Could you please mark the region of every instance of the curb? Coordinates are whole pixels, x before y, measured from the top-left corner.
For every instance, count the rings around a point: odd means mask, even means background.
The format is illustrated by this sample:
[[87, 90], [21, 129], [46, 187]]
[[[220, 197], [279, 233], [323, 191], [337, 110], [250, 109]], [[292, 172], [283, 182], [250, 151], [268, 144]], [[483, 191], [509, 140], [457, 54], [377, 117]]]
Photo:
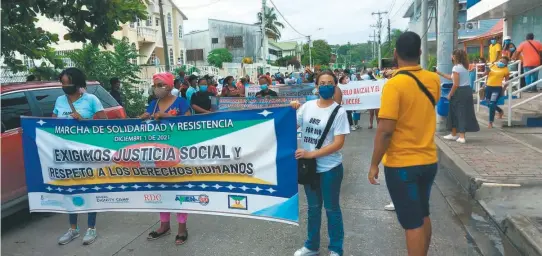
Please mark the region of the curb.
[[480, 187], [482, 183], [491, 181], [482, 178], [476, 172], [448, 146], [435, 134], [435, 142], [437, 146], [438, 152], [438, 162], [440, 166], [442, 166], [451, 171], [450, 174], [454, 176], [461, 186], [466, 190], [469, 195], [474, 198], [476, 192]]
[[[490, 218], [501, 230], [517, 249], [521, 251], [523, 255], [536, 256], [542, 256], [542, 235], [535, 227], [533, 223], [527, 218], [523, 216], [509, 216], [500, 223], [495, 217], [495, 214], [480, 197], [483, 197], [484, 191], [480, 190], [484, 183], [493, 183], [493, 181], [487, 179], [483, 179], [476, 173], [474, 169], [470, 166], [462, 159], [435, 134], [435, 141], [438, 151], [439, 166], [444, 168], [451, 176], [453, 176], [468, 194], [468, 196], [477, 201]], [[528, 185], [538, 185], [538, 182], [535, 182]], [[530, 182], [519, 182], [525, 185]]]
[[517, 215], [513, 216], [509, 216], [502, 221], [502, 226], [505, 234], [520, 251], [523, 255], [536, 256], [542, 256], [542, 234], [537, 230], [532, 222], [526, 217], [522, 215]]

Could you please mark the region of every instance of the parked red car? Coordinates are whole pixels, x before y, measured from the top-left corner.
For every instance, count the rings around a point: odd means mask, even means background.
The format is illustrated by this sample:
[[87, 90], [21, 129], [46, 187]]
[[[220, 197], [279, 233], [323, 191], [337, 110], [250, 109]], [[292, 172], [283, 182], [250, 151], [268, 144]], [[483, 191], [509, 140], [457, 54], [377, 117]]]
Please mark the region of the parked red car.
[[[2, 218], [28, 206], [22, 143], [20, 120], [20, 116], [28, 116], [51, 117], [57, 97], [64, 94], [60, 82], [27, 82], [21, 83], [7, 84], [0, 86], [1, 101], [1, 204]], [[124, 108], [118, 104], [116, 100], [97, 82], [87, 82], [87, 92], [96, 95], [103, 105], [107, 116], [111, 119], [126, 118], [126, 114]]]

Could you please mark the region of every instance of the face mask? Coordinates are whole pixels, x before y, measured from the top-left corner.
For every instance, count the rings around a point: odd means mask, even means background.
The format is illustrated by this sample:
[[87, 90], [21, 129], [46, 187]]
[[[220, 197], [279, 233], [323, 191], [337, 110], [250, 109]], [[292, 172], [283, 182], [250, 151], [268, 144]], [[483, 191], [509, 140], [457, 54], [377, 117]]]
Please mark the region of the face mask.
[[154, 94], [157, 98], [161, 98], [165, 97], [167, 93], [166, 89], [162, 87], [163, 88], [154, 88]]
[[245, 83], [244, 86], [247, 87], [249, 86], [249, 83]]
[[65, 94], [69, 95], [73, 95], [74, 93], [78, 92], [78, 88], [73, 85], [69, 85], [71, 86], [62, 86], [62, 90], [63, 90]]
[[505, 64], [501, 62], [497, 62], [496, 64], [498, 66], [496, 67], [503, 68], [507, 66]]
[[260, 88], [263, 90], [267, 90], [268, 89], [268, 85], [267, 84], [264, 84], [260, 85]]
[[496, 40], [491, 40], [491, 42], [490, 40], [491, 44], [496, 44]]
[[320, 86], [319, 86], [318, 90], [320, 97], [326, 100], [329, 99], [331, 99], [334, 93], [335, 88], [334, 87], [333, 85], [322, 85]]
[[512, 47], [508, 49], [513, 52], [514, 51], [517, 49], [515, 47]]
[[208, 88], [208, 86], [206, 85], [200, 85], [199, 88], [201, 92], [207, 92]]

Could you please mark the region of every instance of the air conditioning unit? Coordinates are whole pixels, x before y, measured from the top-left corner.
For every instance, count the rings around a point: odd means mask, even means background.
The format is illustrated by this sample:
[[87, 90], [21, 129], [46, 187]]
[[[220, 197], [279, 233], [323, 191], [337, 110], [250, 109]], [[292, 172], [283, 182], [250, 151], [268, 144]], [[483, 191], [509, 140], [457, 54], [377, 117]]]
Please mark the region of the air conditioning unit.
[[465, 23], [465, 29], [468, 30], [472, 30], [479, 29], [479, 22], [475, 21], [476, 22], [469, 22]]
[[465, 30], [465, 23], [458, 23], [458, 30]]

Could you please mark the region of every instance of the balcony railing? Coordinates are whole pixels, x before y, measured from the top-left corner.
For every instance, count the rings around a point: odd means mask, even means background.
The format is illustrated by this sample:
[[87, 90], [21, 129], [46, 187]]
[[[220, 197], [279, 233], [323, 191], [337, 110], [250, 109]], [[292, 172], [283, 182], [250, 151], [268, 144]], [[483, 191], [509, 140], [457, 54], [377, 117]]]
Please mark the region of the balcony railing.
[[153, 28], [147, 27], [138, 27], [137, 29], [137, 33], [139, 38], [143, 38], [144, 41], [156, 41], [157, 35], [158, 30]]

